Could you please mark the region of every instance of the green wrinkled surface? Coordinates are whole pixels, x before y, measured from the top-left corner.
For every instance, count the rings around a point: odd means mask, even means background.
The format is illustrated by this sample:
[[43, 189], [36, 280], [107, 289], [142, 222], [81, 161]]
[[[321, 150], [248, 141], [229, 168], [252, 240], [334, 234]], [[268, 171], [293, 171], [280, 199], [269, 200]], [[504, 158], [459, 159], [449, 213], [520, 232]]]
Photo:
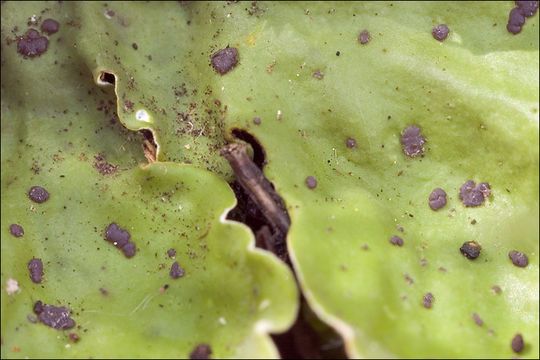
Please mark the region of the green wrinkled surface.
[[[150, 128], [155, 134], [161, 161], [190, 162], [230, 180], [232, 174], [218, 152], [232, 127], [244, 128], [257, 137], [269, 157], [265, 172], [287, 204], [292, 223], [288, 238], [290, 254], [304, 294], [316, 313], [345, 337], [346, 348], [351, 357], [512, 357], [511, 338], [521, 332], [526, 346], [520, 357], [535, 358], [539, 354], [538, 269], [539, 212], [538, 57], [538, 14], [528, 20], [518, 36], [506, 32], [508, 14], [513, 5], [511, 1], [466, 3], [402, 3], [380, 2], [352, 3], [259, 2], [219, 3], [167, 3], [156, 6], [145, 3], [63, 3], [52, 10], [63, 23], [73, 19], [75, 26], [63, 26], [62, 41], [31, 62], [44, 64], [45, 72], [62, 73], [52, 62], [50, 51], [65, 51], [85, 73], [71, 82], [95, 80], [103, 70], [115, 73], [121, 123], [131, 129]], [[458, 199], [459, 187], [467, 180], [491, 183], [492, 194], [481, 208], [465, 208]], [[400, 132], [409, 124], [419, 125], [427, 140], [424, 158], [406, 158], [400, 146]], [[210, 54], [229, 45], [239, 48], [240, 65], [222, 77], [209, 66]], [[84, 141], [95, 141], [92, 154], [112, 150], [111, 159], [129, 169], [142, 160], [125, 155], [115, 143], [91, 132]], [[2, 186], [9, 181], [6, 151], [17, 144], [17, 139], [4, 141], [6, 124], [4, 92], [2, 102]], [[435, 187], [446, 189], [449, 204], [435, 213], [428, 206], [428, 196]], [[462, 242], [474, 240], [483, 246], [480, 258], [470, 262], [458, 252]], [[71, 86], [56, 101], [67, 104], [85, 103], [86, 89]], [[13, 61], [24, 63], [3, 40], [10, 28], [2, 23], [3, 70]], [[512, 266], [507, 254], [514, 249], [526, 253], [530, 264], [524, 269]], [[452, 32], [443, 43], [434, 40], [430, 30], [439, 23], [446, 23]], [[32, 73], [13, 74], [10, 81], [17, 84], [33, 84]], [[423, 295], [429, 291], [436, 297], [431, 310], [421, 306]], [[356, 37], [367, 28], [373, 37], [367, 45], [360, 45]], [[149, 124], [136, 120], [135, 113], [143, 108], [151, 115]], [[309, 175], [317, 177], [318, 187], [309, 191], [303, 180]], [[401, 235], [405, 244], [400, 249], [387, 242], [392, 235]], [[30, 15], [20, 10], [10, 12], [22, 26]], [[31, 157], [47, 155], [33, 153], [25, 158], [25, 174], [30, 174]], [[346, 138], [356, 138], [357, 149], [345, 148]], [[483, 327], [473, 323], [473, 312], [483, 318]], [[110, 20], [104, 16], [108, 7], [116, 12]], [[323, 80], [311, 76], [316, 69], [324, 73]], [[497, 284], [503, 291], [496, 296], [490, 288]], [[133, 111], [125, 108], [125, 99], [134, 102]], [[263, 120], [261, 126], [252, 125], [255, 115]], [[4, 3], [3, 13], [14, 4]], [[2, 215], [2, 235], [7, 225]]]
[[[49, 50], [38, 58], [24, 59], [15, 52], [15, 44], [5, 46], [4, 39], [14, 24], [25, 30], [27, 14], [39, 13], [46, 5], [37, 3], [13, 4], [2, 4], [2, 272], [1, 276], [2, 290], [2, 358], [133, 358], [187, 358], [198, 343], [210, 343], [213, 357], [269, 358], [279, 356], [267, 332], [285, 331], [295, 319], [298, 294], [291, 271], [274, 256], [254, 248], [253, 237], [244, 225], [223, 220], [227, 211], [236, 204], [233, 193], [224, 181], [206, 170], [189, 165], [158, 163], [143, 167], [137, 165], [145, 162], [139, 134], [125, 130], [115, 118], [113, 90], [94, 85], [91, 72], [84, 63], [74, 58], [63, 31], [70, 28], [61, 20], [61, 31], [49, 37]], [[37, 299], [47, 304], [70, 307], [77, 327], [71, 330], [56, 330], [39, 323], [33, 324], [27, 319]], [[138, 250], [130, 260], [104, 238], [105, 229], [113, 221], [129, 231]], [[35, 285], [29, 278], [27, 263], [33, 257], [42, 258], [44, 265], [44, 282]], [[41, 205], [31, 202], [26, 194], [33, 184], [49, 190], [50, 199]], [[115, 173], [103, 175], [94, 167], [101, 153], [107, 162], [118, 167]], [[170, 279], [169, 270], [175, 260], [186, 270], [184, 278]], [[9, 226], [14, 223], [22, 225], [26, 233], [19, 239], [9, 234]], [[11, 296], [6, 293], [7, 278], [17, 279], [20, 290]], [[45, 17], [61, 18], [60, 4], [52, 4]], [[75, 344], [68, 338], [71, 332], [77, 333], [81, 339]], [[177, 249], [176, 259], [170, 259], [166, 253], [171, 248]], [[169, 289], [159, 292], [167, 284]]]

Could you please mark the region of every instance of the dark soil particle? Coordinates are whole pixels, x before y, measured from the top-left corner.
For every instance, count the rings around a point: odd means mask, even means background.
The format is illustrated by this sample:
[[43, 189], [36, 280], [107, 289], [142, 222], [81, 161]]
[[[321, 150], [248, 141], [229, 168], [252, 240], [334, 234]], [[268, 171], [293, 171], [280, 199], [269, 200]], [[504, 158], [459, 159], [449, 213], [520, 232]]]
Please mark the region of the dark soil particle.
[[43, 310], [43, 305], [41, 301], [36, 301], [33, 307], [33, 310], [36, 315], [39, 315]]
[[517, 353], [519, 353], [523, 350], [524, 344], [522, 335], [518, 333], [519, 334], [516, 334], [512, 340], [511, 345], [512, 350]]
[[475, 259], [480, 255], [481, 247], [479, 244], [474, 241], [468, 241], [470, 242], [465, 242], [460, 249], [461, 253], [467, 258], [473, 260]]
[[41, 311], [38, 316], [39, 320], [44, 324], [50, 327], [57, 329], [68, 329], [73, 328], [75, 324], [73, 319], [70, 318], [70, 310], [65, 307], [58, 307], [51, 305], [43, 305]]
[[138, 45], [135, 43], [133, 43], [132, 46], [134, 50], [137, 50], [138, 49]]
[[465, 207], [474, 207], [482, 205], [486, 197], [488, 197], [491, 193], [489, 184], [485, 183], [481, 183], [477, 185], [471, 180], [467, 180], [460, 188], [459, 197]]
[[423, 300], [422, 304], [425, 308], [429, 308], [428, 309], [432, 307], [432, 304], [434, 300], [434, 296], [430, 293], [426, 293], [423, 298]]
[[411, 125], [406, 127], [402, 134], [401, 141], [402, 146], [403, 144], [403, 150], [406, 155], [410, 157], [423, 156], [424, 146], [425, 142], [425, 138], [420, 135], [421, 130], [420, 127]]
[[24, 56], [31, 57], [39, 56], [45, 52], [46, 52], [48, 45], [48, 39], [45, 37], [40, 35], [38, 31], [34, 29], [29, 29], [26, 34], [19, 38], [17, 48], [18, 53]]
[[324, 76], [324, 74], [319, 70], [315, 70], [312, 74], [312, 76], [319, 80], [323, 78]]
[[29, 261], [28, 267], [30, 275], [31, 280], [35, 283], [40, 283], [42, 282], [43, 270], [43, 265], [42, 260], [37, 258], [34, 258]]
[[171, 258], [175, 257], [176, 253], [176, 250], [172, 248], [168, 250], [167, 253], [170, 258]]
[[176, 279], [180, 277], [183, 277], [185, 272], [183, 268], [179, 267], [179, 263], [178, 262], [174, 262], [171, 267], [170, 272], [170, 277], [174, 279]]
[[41, 26], [41, 30], [49, 35], [51, 35], [57, 32], [59, 28], [59, 23], [53, 19], [49, 19], [51, 18], [44, 20], [44, 21]]
[[403, 246], [403, 239], [397, 236], [392, 236], [390, 239], [390, 243], [397, 246]]
[[445, 206], [447, 202], [446, 196], [447, 196], [445, 191], [443, 189], [439, 188], [435, 188], [432, 192], [429, 197], [429, 205], [431, 209], [435, 211]]
[[29, 198], [33, 201], [37, 203], [42, 203], [48, 200], [49, 198], [49, 193], [43, 188], [39, 186], [32, 186], [28, 194]]
[[317, 180], [312, 176], [308, 176], [305, 181], [308, 188], [312, 189], [316, 188], [317, 184]]
[[474, 313], [473, 312], [472, 317], [476, 325], [481, 326], [483, 325], [483, 321], [478, 314]]
[[358, 38], [358, 41], [363, 45], [367, 44], [371, 39], [370, 33], [366, 30], [363, 30], [360, 34]]
[[235, 67], [238, 63], [238, 49], [234, 48], [227, 47], [218, 51], [211, 55], [211, 64], [215, 71], [222, 75], [225, 74]]
[[24, 236], [24, 231], [23, 227], [17, 224], [11, 224], [9, 230], [12, 235], [16, 237], [21, 237], [23, 234]]
[[518, 267], [526, 267], [528, 264], [528, 260], [527, 256], [523, 253], [514, 250], [509, 252], [509, 257], [514, 265]]
[[212, 353], [210, 345], [206, 344], [200, 344], [195, 347], [195, 348], [190, 354], [190, 359], [209, 359]]
[[357, 144], [355, 139], [351, 138], [349, 138], [346, 140], [346, 144], [347, 148], [356, 148]]
[[80, 339], [78, 334], [76, 333], [71, 333], [70, 332], [69, 337], [72, 342], [78, 342], [79, 340]]
[[447, 25], [443, 24], [441, 24], [434, 28], [433, 27], [432, 33], [434, 38], [439, 41], [444, 41], [448, 36], [450, 31]]

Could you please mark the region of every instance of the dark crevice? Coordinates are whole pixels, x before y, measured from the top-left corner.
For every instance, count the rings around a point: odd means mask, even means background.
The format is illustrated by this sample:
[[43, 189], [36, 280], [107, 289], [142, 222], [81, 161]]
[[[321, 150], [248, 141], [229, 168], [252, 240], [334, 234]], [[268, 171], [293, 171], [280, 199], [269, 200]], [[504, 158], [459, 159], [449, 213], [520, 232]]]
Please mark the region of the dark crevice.
[[[266, 154], [264, 149], [254, 136], [242, 129], [233, 129], [231, 133], [233, 137], [250, 145], [253, 150], [253, 160], [248, 156], [246, 144], [240, 143], [233, 143], [224, 147], [221, 153], [229, 162], [234, 172], [236, 179], [230, 185], [237, 199], [237, 206], [227, 214], [227, 219], [241, 222], [249, 226], [255, 235], [256, 246], [265, 249], [274, 253], [294, 271], [288, 255], [286, 239], [290, 224], [290, 219], [283, 200], [275, 190], [274, 186], [264, 175], [262, 171], [266, 163]], [[346, 358], [342, 339], [335, 331], [318, 319], [309, 307], [303, 296], [301, 296], [301, 305], [295, 324], [286, 332], [272, 337], [283, 359], [307, 359]]]
[[114, 74], [108, 72], [102, 71], [99, 78], [101, 82], [112, 84], [110, 85], [114, 85], [115, 83], [115, 78]]
[[147, 129], [141, 129], [140, 131], [142, 134], [144, 139], [143, 142], [143, 148], [144, 154], [147, 159], [149, 163], [156, 162], [157, 160], [157, 145], [154, 139], [153, 132]]

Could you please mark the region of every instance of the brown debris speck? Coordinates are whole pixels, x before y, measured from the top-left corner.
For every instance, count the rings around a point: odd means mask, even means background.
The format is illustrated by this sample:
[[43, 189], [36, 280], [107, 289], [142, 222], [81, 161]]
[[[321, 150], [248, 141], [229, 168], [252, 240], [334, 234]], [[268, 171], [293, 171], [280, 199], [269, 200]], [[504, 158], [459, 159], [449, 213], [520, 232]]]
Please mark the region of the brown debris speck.
[[450, 31], [447, 25], [443, 24], [441, 24], [434, 28], [433, 27], [432, 34], [433, 36], [436, 40], [443, 41], [448, 37]]
[[218, 51], [211, 55], [211, 64], [215, 71], [222, 75], [226, 74], [228, 72], [235, 67], [238, 63], [238, 50], [235, 48], [228, 47]]
[[501, 288], [497, 285], [493, 285], [492, 287], [492, 291], [496, 294], [499, 294], [501, 292]]
[[429, 308], [428, 309], [432, 307], [432, 304], [434, 300], [434, 296], [430, 293], [426, 293], [423, 298], [423, 300], [422, 304], [425, 308]]
[[49, 35], [51, 35], [57, 32], [59, 28], [59, 23], [53, 19], [49, 19], [51, 18], [44, 20], [44, 21], [41, 26], [41, 30]]
[[305, 181], [307, 186], [309, 189], [313, 189], [316, 188], [317, 184], [317, 180], [312, 176], [308, 176]]
[[523, 350], [524, 344], [522, 335], [518, 333], [519, 334], [516, 334], [512, 340], [511, 345], [512, 350], [517, 353], [519, 353]]
[[523, 253], [514, 250], [509, 252], [509, 257], [514, 265], [518, 267], [526, 267], [528, 264], [528, 260], [527, 256]]
[[460, 249], [461, 253], [467, 258], [473, 260], [477, 258], [480, 254], [480, 252], [482, 248], [479, 244], [474, 241], [468, 241], [470, 242], [465, 242]]
[[483, 321], [477, 313], [473, 313], [472, 316], [473, 319], [476, 325], [481, 326], [483, 326]]
[[24, 236], [24, 231], [23, 227], [17, 224], [11, 224], [9, 228], [10, 233], [14, 236], [17, 237], [21, 237], [23, 234]]
[[80, 341], [78, 340], [80, 339], [78, 334], [76, 333], [70, 333], [69, 336], [70, 340], [75, 343], [76, 342]]
[[390, 243], [393, 245], [398, 246], [403, 246], [403, 239], [397, 236], [392, 236], [390, 239]]
[[43, 264], [41, 259], [37, 258], [34, 258], [29, 261], [28, 267], [30, 275], [31, 280], [35, 283], [40, 283], [42, 282], [43, 270]]
[[371, 39], [370, 33], [366, 30], [363, 30], [360, 34], [358, 38], [359, 43], [363, 45], [367, 44]]
[[180, 277], [183, 277], [185, 272], [183, 268], [179, 267], [179, 266], [178, 262], [174, 262], [171, 267], [170, 272], [170, 277], [174, 279], [176, 279]]
[[190, 359], [209, 359], [212, 353], [210, 345], [206, 344], [200, 344], [195, 347], [195, 348], [190, 354]]

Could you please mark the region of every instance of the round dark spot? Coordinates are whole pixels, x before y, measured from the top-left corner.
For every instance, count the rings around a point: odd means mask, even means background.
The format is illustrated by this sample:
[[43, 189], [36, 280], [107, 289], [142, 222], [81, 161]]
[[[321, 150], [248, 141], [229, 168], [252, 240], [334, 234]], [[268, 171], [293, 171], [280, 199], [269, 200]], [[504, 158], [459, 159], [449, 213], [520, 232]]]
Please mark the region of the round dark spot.
[[481, 250], [481, 247], [477, 242], [473, 241], [468, 241], [470, 242], [465, 242], [460, 249], [461, 253], [467, 258], [473, 260], [477, 258], [480, 254]]
[[357, 144], [355, 139], [351, 138], [349, 138], [346, 140], [346, 144], [347, 148], [356, 148]]
[[528, 260], [527, 256], [523, 253], [514, 250], [509, 252], [509, 257], [514, 265], [518, 267], [526, 267], [528, 264]]
[[23, 227], [17, 224], [11, 224], [9, 230], [12, 235], [16, 237], [21, 237], [23, 234], [24, 236], [24, 231]]
[[178, 262], [174, 262], [171, 267], [170, 272], [170, 277], [174, 279], [176, 279], [183, 276], [185, 272], [183, 268], [179, 267], [179, 266]]
[[222, 75], [228, 72], [238, 64], [238, 49], [234, 48], [227, 47], [218, 51], [211, 55], [211, 64], [215, 71]]
[[337, 51], [336, 54], [336, 56], [340, 56], [340, 51]]
[[524, 17], [533, 17], [537, 10], [539, 5], [539, 1], [515, 1], [516, 4], [519, 9]]
[[447, 196], [445, 191], [443, 189], [439, 188], [435, 188], [432, 192], [429, 197], [429, 205], [431, 209], [435, 211], [445, 206], [447, 202], [446, 196]]
[[253, 123], [256, 125], [260, 125], [261, 123], [261, 119], [260, 117], [256, 117], [253, 119]]
[[448, 36], [450, 31], [446, 24], [441, 24], [434, 28], [433, 27], [432, 33], [434, 38], [439, 41], [444, 41]]
[[312, 189], [316, 188], [317, 184], [317, 180], [312, 176], [308, 176], [305, 181], [308, 188]]
[[172, 248], [168, 250], [167, 253], [170, 258], [173, 258], [176, 254], [176, 250]]
[[29, 198], [33, 201], [37, 203], [42, 203], [48, 200], [49, 198], [49, 193], [43, 188], [39, 186], [32, 186], [28, 194]]
[[434, 300], [434, 298], [433, 294], [430, 293], [426, 293], [423, 298], [423, 300], [422, 305], [426, 308], [431, 308]]
[[29, 261], [28, 267], [30, 275], [31, 280], [35, 283], [40, 283], [42, 282], [43, 270], [43, 264], [41, 259], [37, 258], [34, 258]]
[[17, 46], [17, 52], [23, 56], [32, 57], [39, 56], [44, 53], [47, 49], [48, 45], [48, 39], [45, 37], [40, 35], [38, 31], [34, 29], [29, 29], [26, 34], [19, 38]]
[[403, 246], [403, 239], [397, 236], [392, 236], [390, 239], [390, 243], [397, 246]]
[[358, 38], [358, 41], [363, 45], [367, 44], [371, 39], [370, 33], [366, 30], [363, 30], [360, 34]]
[[41, 26], [41, 30], [49, 35], [53, 34], [57, 32], [59, 28], [59, 23], [53, 19], [49, 19], [51, 18], [44, 20], [44, 21]]
[[481, 183], [477, 185], [471, 180], [467, 180], [460, 188], [459, 197], [465, 207], [474, 207], [482, 205], [486, 197], [488, 197], [491, 193], [490, 187], [488, 183]]
[[138, 49], [138, 45], [136, 43], [132, 43], [132, 46], [134, 50], [137, 50]]
[[522, 335], [518, 333], [519, 334], [516, 334], [512, 340], [511, 345], [512, 350], [517, 353], [519, 353], [523, 350], [524, 344]]
[[321, 79], [325, 76], [324, 75], [320, 70], [315, 70], [312, 74], [312, 76], [320, 80]]
[[130, 258], [134, 256], [136, 251], [135, 246], [136, 245], [132, 242], [128, 242], [128, 243], [124, 245], [121, 249], [124, 254], [127, 258]]
[[120, 228], [117, 224], [113, 222], [107, 227], [106, 232], [106, 241], [111, 242], [120, 249], [129, 242], [130, 236], [129, 232]]
[[79, 340], [80, 339], [78, 334], [76, 333], [71, 333], [70, 332], [69, 337], [72, 342], [78, 342]]
[[206, 344], [200, 344], [195, 347], [195, 348], [190, 354], [190, 359], [209, 359], [212, 353], [210, 345]]
[[410, 157], [423, 156], [424, 146], [425, 142], [425, 138], [420, 135], [421, 129], [417, 126], [410, 125], [406, 127], [402, 134], [401, 141], [402, 146], [403, 144], [403, 150], [406, 155]]

